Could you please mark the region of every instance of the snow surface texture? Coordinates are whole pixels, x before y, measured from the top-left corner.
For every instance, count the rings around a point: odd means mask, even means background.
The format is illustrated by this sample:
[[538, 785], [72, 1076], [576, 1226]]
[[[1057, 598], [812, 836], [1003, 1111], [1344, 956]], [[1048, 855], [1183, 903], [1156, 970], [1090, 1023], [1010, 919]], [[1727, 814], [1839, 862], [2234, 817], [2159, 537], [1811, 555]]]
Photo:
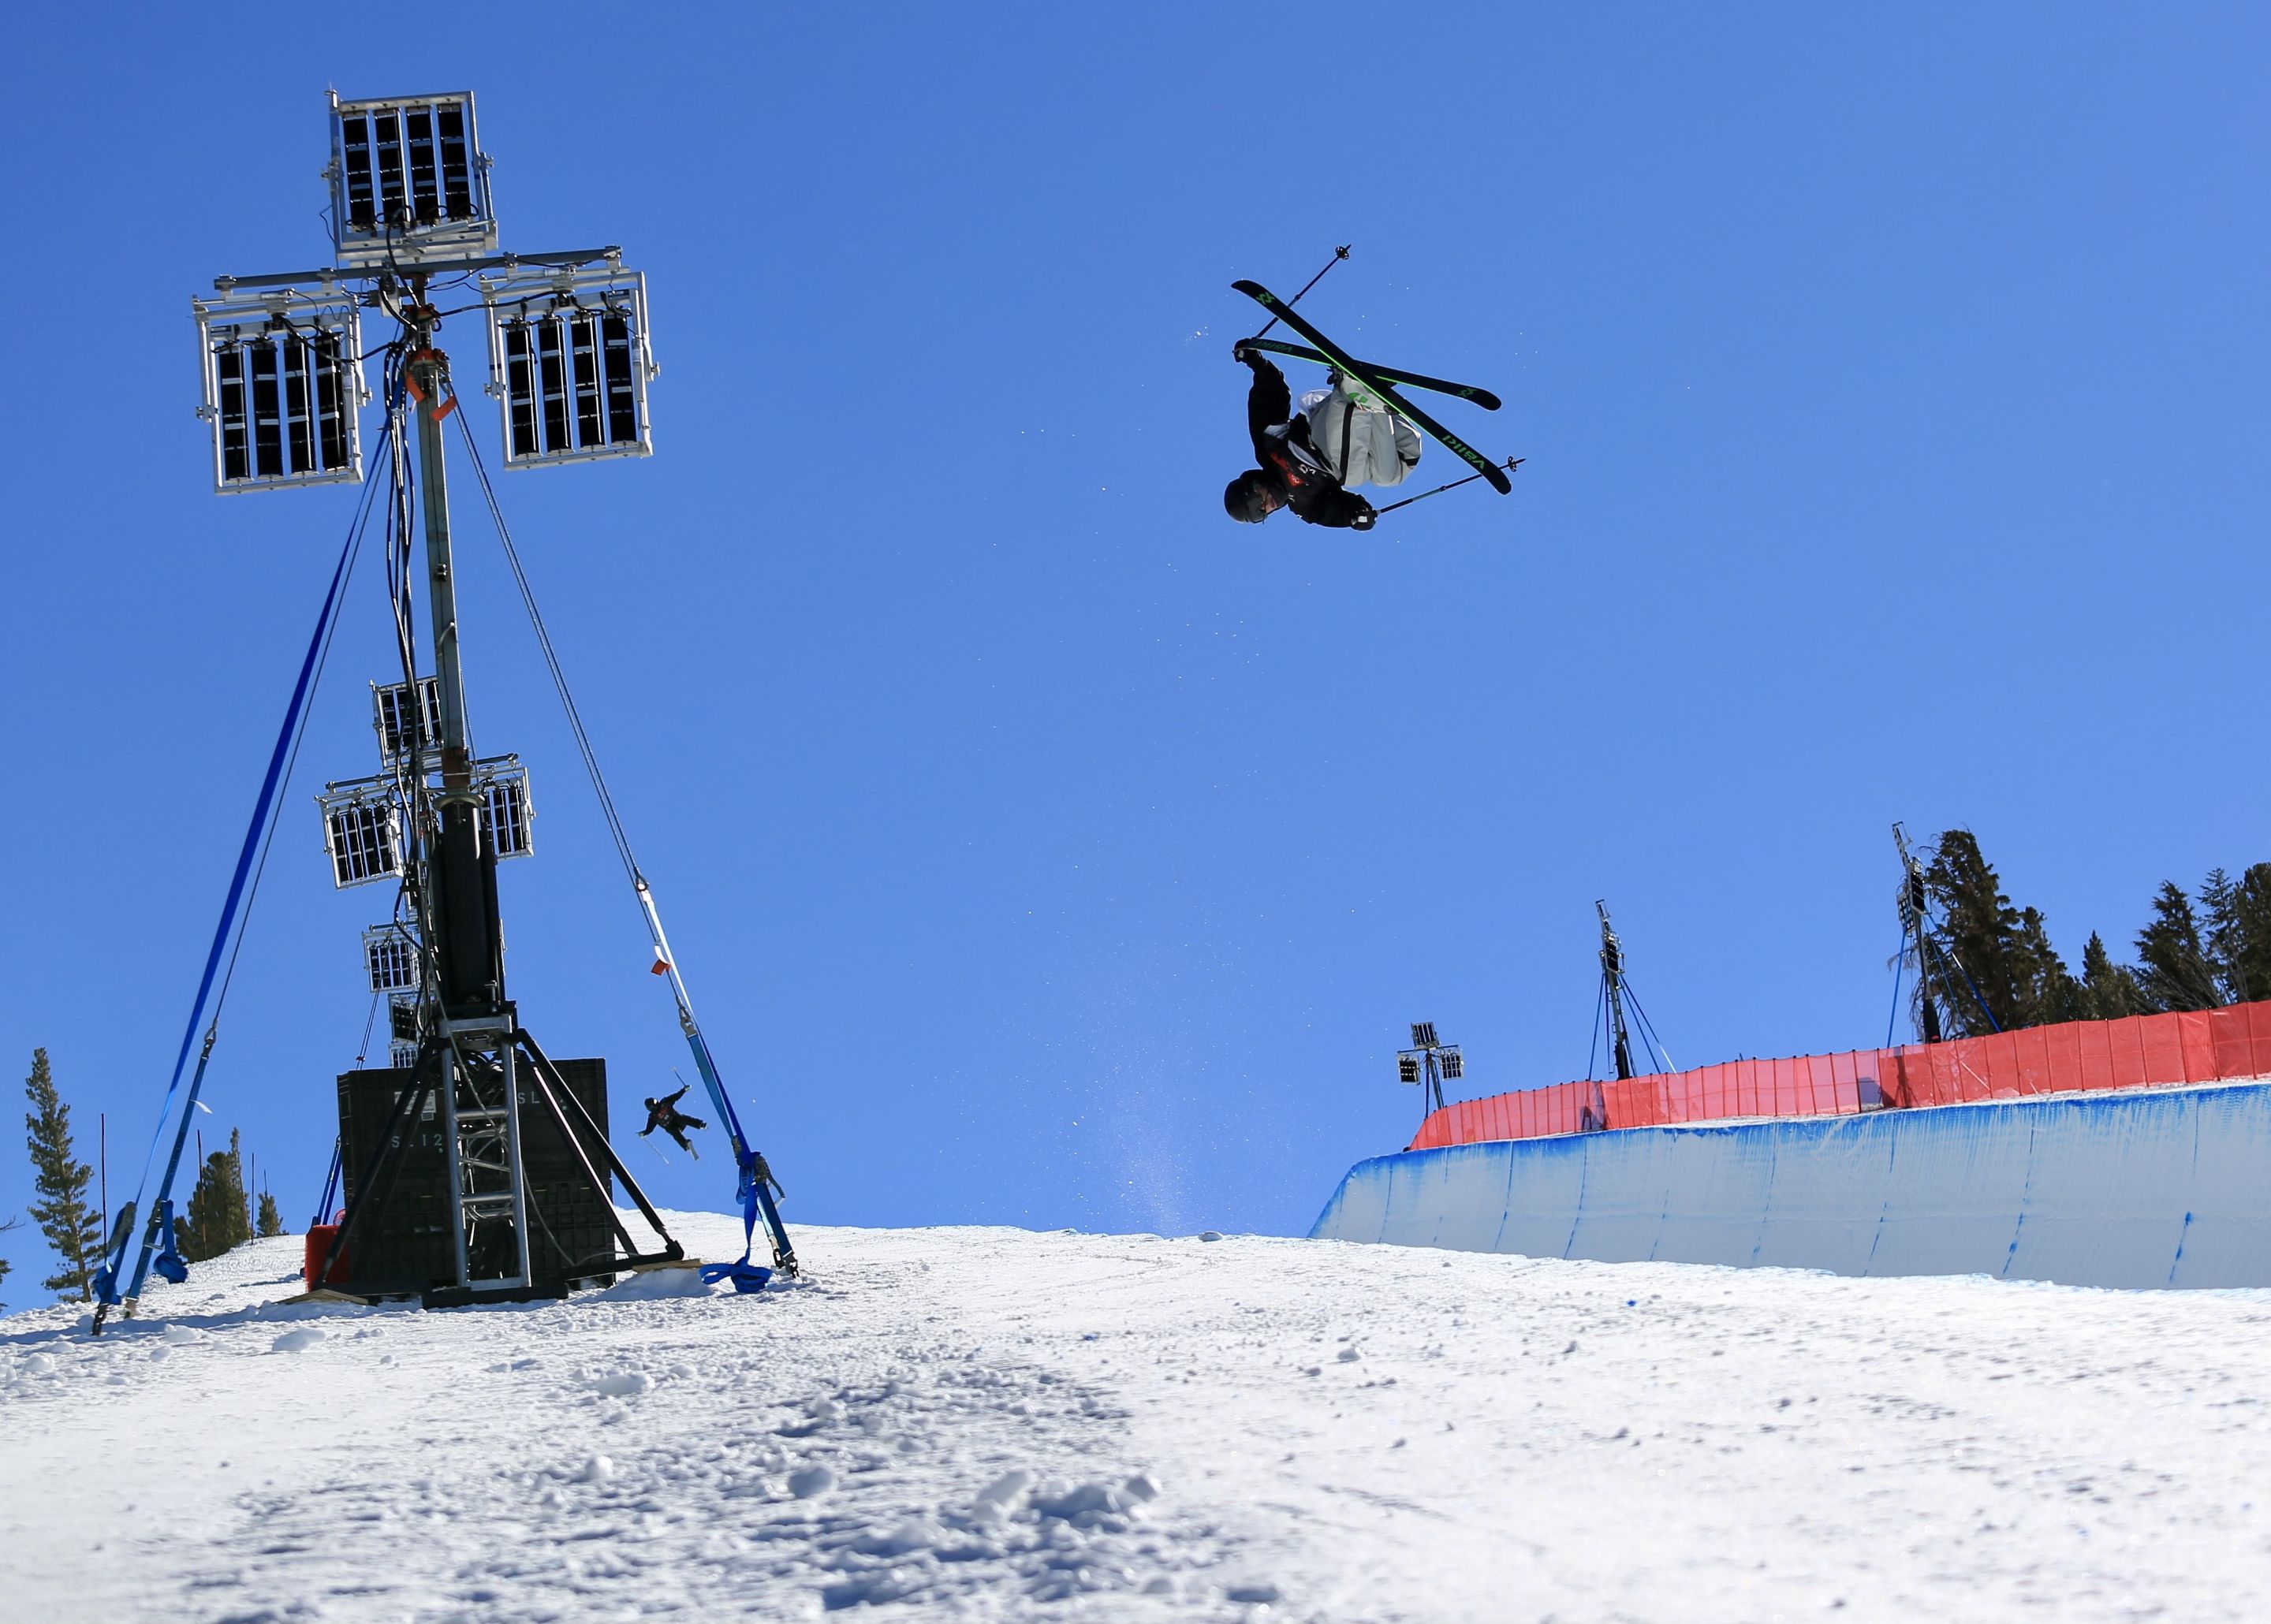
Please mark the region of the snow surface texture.
[[1555, 1257], [1800, 1267], [1858, 1276], [1967, 1274], [2118, 1287], [2271, 1287], [2271, 1085], [2249, 1083], [1680, 1128], [1653, 1128], [1447, 1147], [1370, 1159], [1352, 1168], [1318, 1220], [1312, 1236]]
[[[1471, 1621], [2260, 1619], [2271, 1612], [2271, 1294], [2116, 1294], [1969, 1279], [1850, 1279], [1789, 1271], [1561, 1262], [1299, 1240], [798, 1229], [813, 1283], [765, 1296], [609, 1300], [444, 1312], [255, 1309], [292, 1289], [297, 1238], [253, 1243], [151, 1295], [148, 1316], [91, 1344], [63, 1309], [0, 1322], [0, 1617], [11, 1620], [480, 1620], [874, 1617], [890, 1620]], [[691, 1245], [739, 1250], [733, 1220], [695, 1214], [673, 1221]]]

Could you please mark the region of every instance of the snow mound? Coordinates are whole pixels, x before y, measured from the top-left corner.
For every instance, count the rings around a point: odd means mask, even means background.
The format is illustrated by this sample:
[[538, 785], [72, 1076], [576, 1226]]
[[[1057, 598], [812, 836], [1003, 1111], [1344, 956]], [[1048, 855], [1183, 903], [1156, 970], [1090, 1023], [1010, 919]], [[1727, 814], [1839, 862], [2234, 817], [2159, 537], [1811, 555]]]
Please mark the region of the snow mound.
[[673, 1266], [640, 1271], [629, 1274], [616, 1283], [592, 1294], [596, 1301], [645, 1301], [686, 1297], [705, 1297], [719, 1294], [719, 1288], [703, 1281], [698, 1266], [680, 1267]]
[[[1851, 1280], [1782, 1271], [1574, 1263], [1240, 1235], [1228, 1246], [1001, 1230], [800, 1230], [815, 1279], [768, 1300], [584, 1295], [503, 1311], [383, 1310], [279, 1324], [264, 1310], [299, 1241], [256, 1242], [149, 1293], [146, 1318], [90, 1341], [69, 1306], [0, 1321], [0, 1613], [8, 1617], [584, 1624], [627, 1617], [811, 1619], [864, 1605], [905, 1624], [1497, 1624], [1510, 1620], [2014, 1619], [2247, 1620], [2271, 1615], [2271, 1570], [2248, 1484], [2263, 1475], [2271, 1292], [2125, 1294], [1955, 1279]], [[736, 1218], [677, 1214], [669, 1222], [689, 1245], [739, 1250]]]

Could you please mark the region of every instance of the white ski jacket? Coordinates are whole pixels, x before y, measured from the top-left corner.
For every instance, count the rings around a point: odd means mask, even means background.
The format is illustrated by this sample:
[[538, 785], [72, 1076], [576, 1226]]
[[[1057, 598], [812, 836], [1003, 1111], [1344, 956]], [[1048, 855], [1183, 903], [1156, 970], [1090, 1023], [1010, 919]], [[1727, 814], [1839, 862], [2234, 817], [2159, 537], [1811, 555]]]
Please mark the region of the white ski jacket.
[[1306, 392], [1299, 404], [1308, 424], [1308, 440], [1329, 472], [1344, 489], [1365, 484], [1392, 487], [1405, 479], [1420, 458], [1422, 446], [1416, 431], [1392, 412], [1376, 406], [1367, 409], [1349, 397], [1346, 382], [1337, 378], [1333, 389]]

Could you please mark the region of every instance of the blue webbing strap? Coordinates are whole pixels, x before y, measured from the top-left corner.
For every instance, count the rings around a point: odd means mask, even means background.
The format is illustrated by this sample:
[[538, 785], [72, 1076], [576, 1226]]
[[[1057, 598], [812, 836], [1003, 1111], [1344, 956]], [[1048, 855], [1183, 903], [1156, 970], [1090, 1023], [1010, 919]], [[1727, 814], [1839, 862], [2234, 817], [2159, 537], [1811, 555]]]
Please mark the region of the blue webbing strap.
[[[305, 705], [358, 545], [375, 482], [366, 486], [365, 498], [342, 550], [307, 649], [242, 845], [197, 990], [136, 1195], [138, 1205], [145, 1191], [152, 1160], [174, 1104], [247, 888], [264, 846], [277, 795], [294, 747]], [[170, 1228], [161, 1221], [170, 1209], [170, 1191], [190, 1129], [197, 1099], [217, 1034], [217, 1008], [184, 1101], [162, 1179], [125, 1298], [139, 1297], [160, 1241], [178, 1267]], [[107, 1308], [121, 1301], [116, 1279], [130, 1237], [120, 1234], [115, 1255], [108, 1258], [95, 1282], [99, 1301]]]

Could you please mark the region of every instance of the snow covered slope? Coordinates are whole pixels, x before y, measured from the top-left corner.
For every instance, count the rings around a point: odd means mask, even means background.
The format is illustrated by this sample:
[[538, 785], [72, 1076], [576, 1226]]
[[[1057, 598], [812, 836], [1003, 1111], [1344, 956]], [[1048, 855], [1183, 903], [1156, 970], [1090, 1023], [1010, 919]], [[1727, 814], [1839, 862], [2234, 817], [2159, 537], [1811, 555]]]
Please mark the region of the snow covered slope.
[[[799, 1619], [865, 1602], [881, 1618], [914, 1620], [1563, 1620], [2257, 1619], [2271, 1605], [2271, 1293], [2118, 1294], [1963, 1279], [1858, 1280], [1779, 1270], [1542, 1261], [1307, 1240], [799, 1229], [813, 1283], [766, 1298], [602, 1296], [521, 1309], [279, 1315], [253, 1306], [292, 1290], [297, 1241], [256, 1242], [152, 1297], [149, 1316], [91, 1345], [60, 1309], [0, 1321], [0, 1617], [11, 1620], [449, 1620]], [[689, 1215], [681, 1232], [715, 1254], [738, 1235], [731, 1220]]]
[[1684, 1127], [1659, 1127], [1463, 1145], [1373, 1158], [1351, 1169], [1316, 1223], [1314, 1237], [1620, 1262], [1646, 1260], [1826, 1269], [1850, 1275], [1964, 1274], [2118, 1287], [2271, 1287], [2271, 1085], [2252, 1082]]

